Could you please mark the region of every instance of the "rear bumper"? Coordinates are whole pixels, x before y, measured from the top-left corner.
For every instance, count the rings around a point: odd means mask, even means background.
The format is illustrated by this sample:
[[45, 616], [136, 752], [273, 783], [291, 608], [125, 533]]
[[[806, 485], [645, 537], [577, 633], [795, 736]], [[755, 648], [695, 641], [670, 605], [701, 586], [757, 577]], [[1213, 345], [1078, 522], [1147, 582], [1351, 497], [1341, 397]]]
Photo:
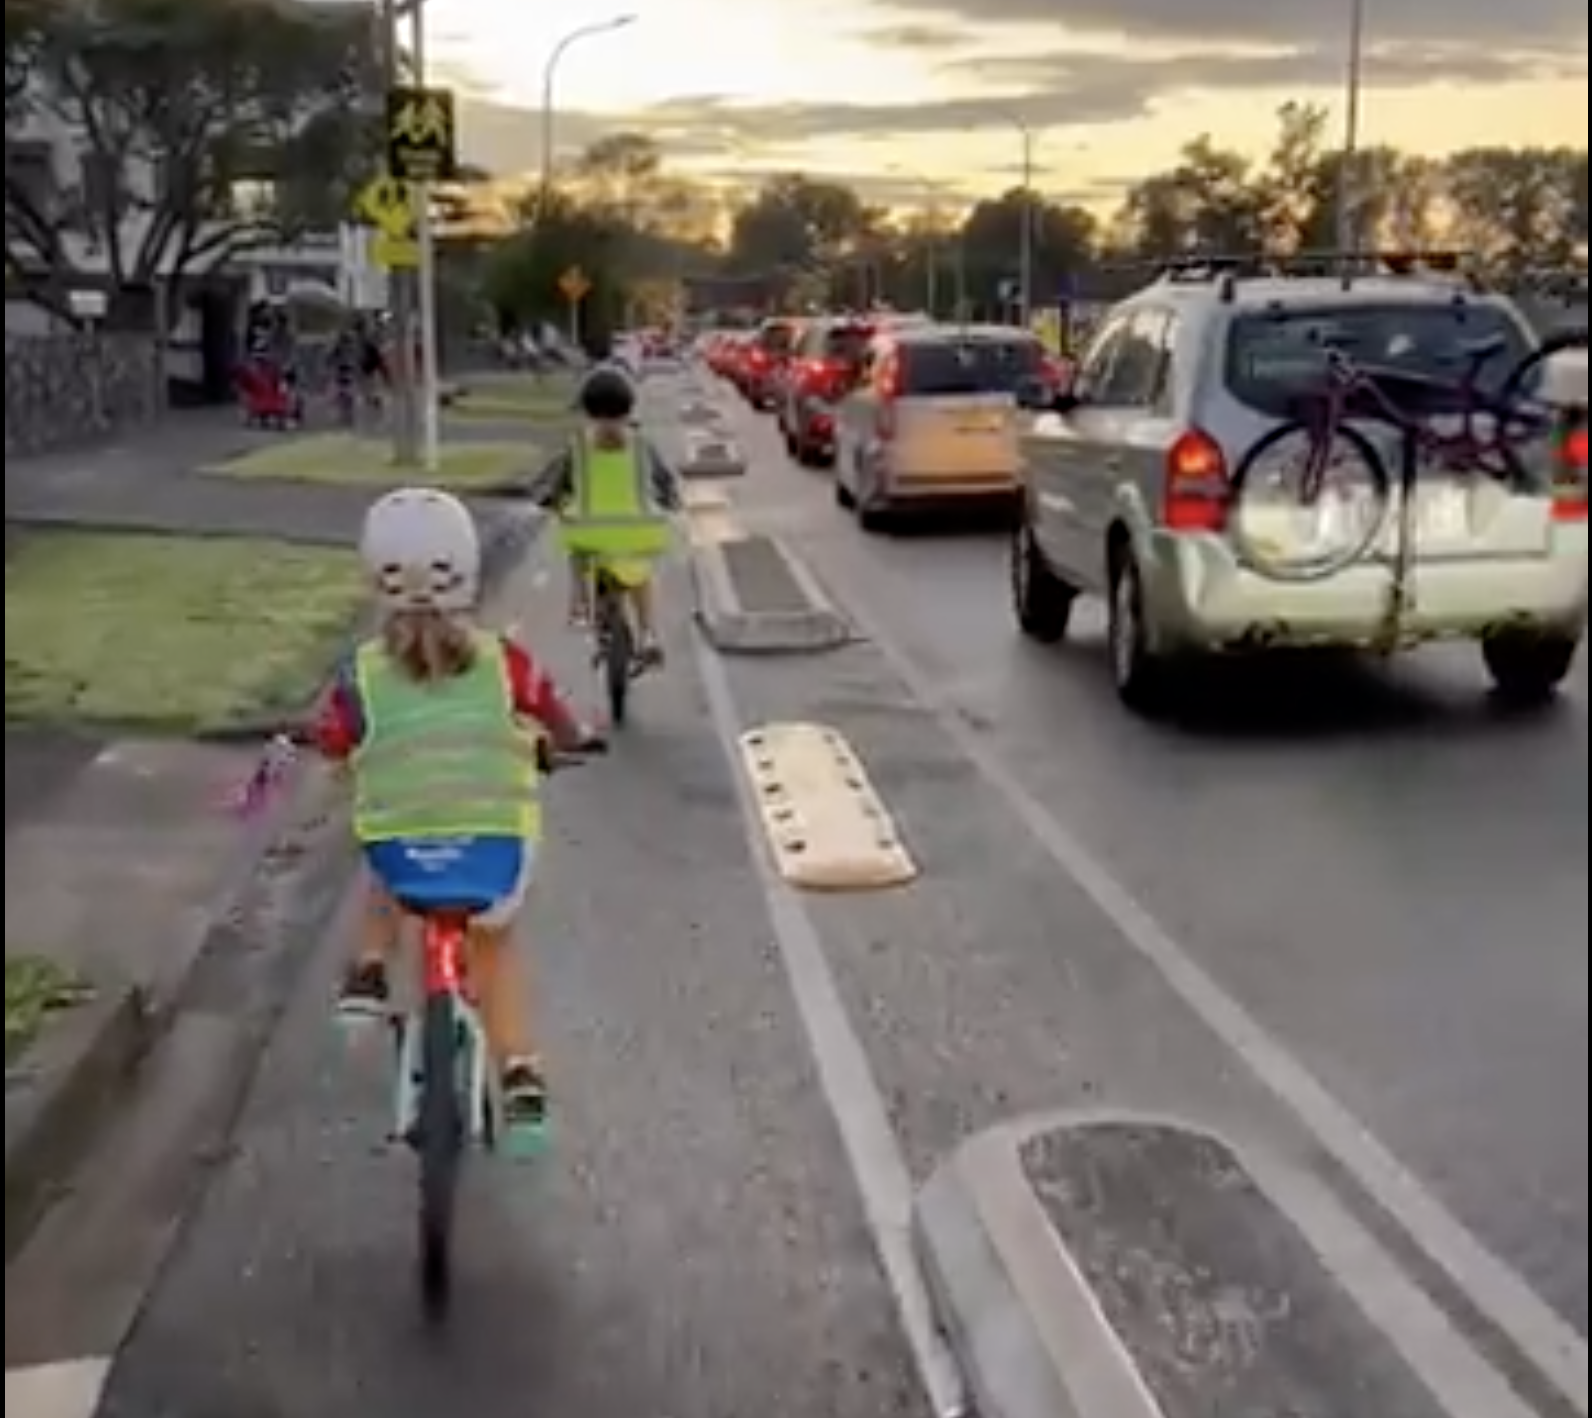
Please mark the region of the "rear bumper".
[[996, 471], [948, 474], [892, 473], [884, 481], [880, 495], [882, 500], [892, 503], [940, 502], [970, 499], [998, 499], [1015, 497], [1020, 485], [1016, 474], [1008, 470]]
[[1585, 625], [1588, 602], [1588, 538], [1585, 524], [1555, 526], [1545, 555], [1424, 561], [1413, 566], [1395, 626], [1389, 624], [1394, 590], [1393, 568], [1385, 562], [1366, 562], [1318, 582], [1299, 584], [1271, 580], [1236, 564], [1225, 544], [1217, 540], [1157, 532], [1141, 569], [1152, 633], [1163, 648], [1223, 652], [1275, 647], [1367, 648], [1393, 642], [1409, 645], [1440, 639], [1479, 639], [1496, 630], [1511, 627], [1579, 634]]

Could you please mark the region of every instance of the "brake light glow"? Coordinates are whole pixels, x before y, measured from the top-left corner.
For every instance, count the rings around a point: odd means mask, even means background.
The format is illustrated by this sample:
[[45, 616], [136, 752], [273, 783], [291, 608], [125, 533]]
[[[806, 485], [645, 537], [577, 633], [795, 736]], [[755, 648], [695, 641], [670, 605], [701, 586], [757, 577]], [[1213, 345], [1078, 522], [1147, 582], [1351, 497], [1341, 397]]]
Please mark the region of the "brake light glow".
[[1558, 446], [1558, 476], [1555, 481], [1553, 511], [1554, 520], [1562, 522], [1585, 522], [1588, 517], [1588, 429], [1584, 422], [1566, 430]]
[[1169, 530], [1219, 532], [1226, 528], [1229, 508], [1229, 484], [1225, 454], [1218, 443], [1201, 429], [1189, 429], [1179, 436], [1167, 450], [1162, 515], [1162, 521]]

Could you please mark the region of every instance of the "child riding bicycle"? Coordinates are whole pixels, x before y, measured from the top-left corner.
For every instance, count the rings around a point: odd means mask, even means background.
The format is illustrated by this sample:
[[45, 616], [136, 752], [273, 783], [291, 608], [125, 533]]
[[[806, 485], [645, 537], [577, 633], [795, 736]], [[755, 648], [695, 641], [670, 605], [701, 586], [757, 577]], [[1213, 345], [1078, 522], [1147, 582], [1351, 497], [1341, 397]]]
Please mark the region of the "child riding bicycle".
[[487, 1040], [502, 1077], [505, 1126], [535, 1129], [545, 1120], [546, 1088], [541, 1063], [529, 1036], [525, 988], [513, 947], [514, 927], [534, 870], [540, 835], [538, 736], [525, 721], [534, 720], [566, 751], [595, 746], [590, 733], [572, 716], [553, 682], [524, 647], [472, 624], [480, 587], [480, 549], [474, 522], [462, 502], [442, 491], [413, 487], [381, 497], [366, 516], [360, 551], [381, 609], [380, 633], [353, 650], [320, 706], [315, 740], [322, 753], [350, 767], [354, 790], [354, 828], [372, 875], [360, 942], [343, 983], [338, 1012], [349, 1017], [389, 1012], [389, 971], [405, 912], [483, 902], [485, 909], [471, 921], [469, 964]]
[[535, 502], [558, 511], [562, 545], [570, 560], [570, 623], [588, 624], [593, 614], [593, 577], [600, 568], [624, 589], [635, 616], [638, 646], [646, 663], [661, 663], [652, 575], [653, 562], [668, 548], [672, 533], [668, 514], [681, 507], [675, 474], [635, 425], [636, 390], [623, 369], [605, 364], [586, 376], [576, 401], [586, 424], [538, 478], [530, 495]]

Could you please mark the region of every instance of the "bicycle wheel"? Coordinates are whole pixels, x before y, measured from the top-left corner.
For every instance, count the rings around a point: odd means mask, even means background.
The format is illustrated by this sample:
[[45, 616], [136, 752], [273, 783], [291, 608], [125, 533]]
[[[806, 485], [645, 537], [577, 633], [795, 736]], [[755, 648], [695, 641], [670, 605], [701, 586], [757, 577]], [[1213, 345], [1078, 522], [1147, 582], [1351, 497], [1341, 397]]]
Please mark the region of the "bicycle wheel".
[[1278, 581], [1307, 582], [1325, 579], [1362, 558], [1382, 531], [1390, 499], [1389, 473], [1376, 449], [1362, 433], [1340, 424], [1325, 442], [1319, 430], [1302, 422], [1289, 422], [1272, 429], [1251, 447], [1237, 467], [1231, 482], [1232, 508], [1228, 532], [1241, 559], [1259, 574]]
[[1492, 447], [1499, 465], [1494, 471], [1521, 485], [1532, 481], [1531, 467], [1549, 466], [1548, 443], [1562, 430], [1567, 409], [1550, 396], [1543, 384], [1549, 358], [1571, 350], [1588, 351], [1588, 333], [1584, 328], [1554, 332], [1515, 365], [1501, 387], [1495, 405], [1496, 428]]
[[458, 1065], [460, 1028], [454, 998], [444, 993], [427, 999], [421, 1019], [423, 1078], [418, 1120], [418, 1147], [420, 1170], [419, 1224], [419, 1256], [421, 1297], [427, 1313], [436, 1319], [446, 1311], [451, 1292], [452, 1233], [458, 1178], [466, 1134], [459, 1093]]
[[611, 726], [618, 728], [625, 722], [628, 706], [628, 696], [633, 672], [635, 648], [629, 620], [623, 598], [611, 587], [603, 597], [603, 673]]

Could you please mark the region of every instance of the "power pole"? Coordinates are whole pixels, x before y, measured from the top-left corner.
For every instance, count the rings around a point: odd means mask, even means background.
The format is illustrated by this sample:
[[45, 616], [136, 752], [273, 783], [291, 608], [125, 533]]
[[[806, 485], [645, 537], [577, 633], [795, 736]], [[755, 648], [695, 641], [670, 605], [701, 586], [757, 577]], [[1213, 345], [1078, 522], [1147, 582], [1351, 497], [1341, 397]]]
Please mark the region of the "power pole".
[[[389, 305], [394, 331], [392, 362], [394, 392], [393, 409], [393, 461], [402, 466], [413, 466], [419, 462], [419, 416], [415, 374], [414, 319], [418, 290], [415, 273], [406, 269], [391, 269], [388, 274]], [[398, 0], [382, 0], [382, 47], [384, 80], [387, 93], [397, 87], [401, 81], [399, 9]]]

